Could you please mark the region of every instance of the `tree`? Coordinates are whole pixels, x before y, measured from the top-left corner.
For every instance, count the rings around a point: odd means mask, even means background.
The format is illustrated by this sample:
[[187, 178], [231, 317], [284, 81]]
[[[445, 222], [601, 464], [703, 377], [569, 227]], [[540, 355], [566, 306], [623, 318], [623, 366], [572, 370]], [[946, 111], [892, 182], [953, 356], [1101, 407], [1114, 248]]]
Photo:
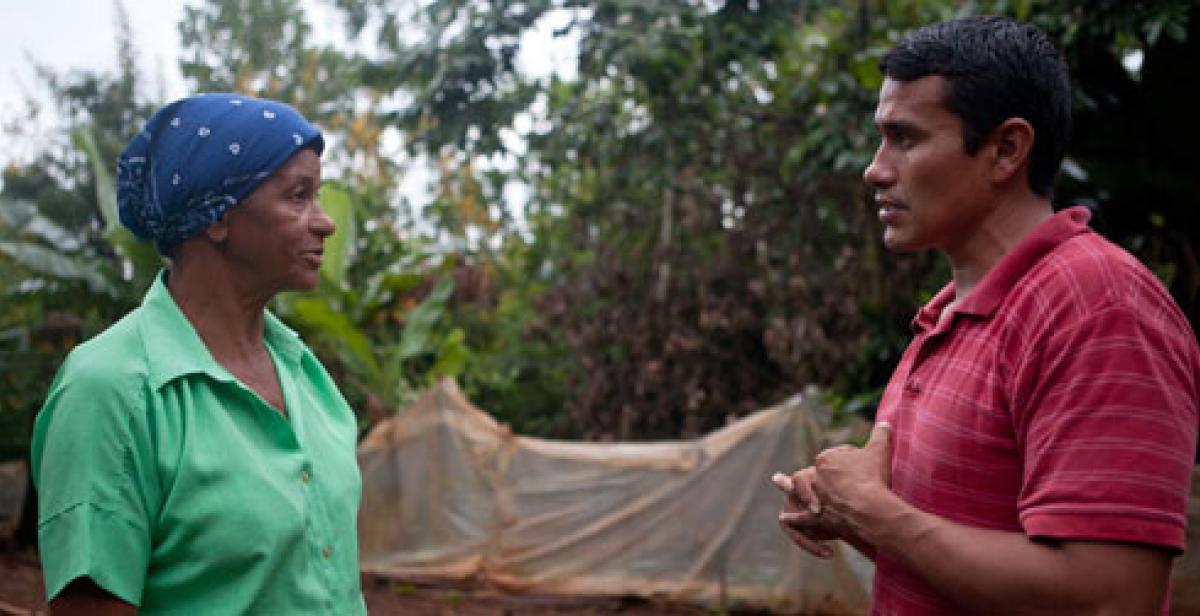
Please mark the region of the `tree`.
[[[535, 3], [516, 6], [450, 0], [426, 5], [423, 19], [391, 14], [379, 20], [427, 26], [427, 38], [442, 37], [436, 55], [420, 43], [394, 46], [374, 70], [391, 75], [395, 88], [416, 90], [413, 104], [436, 130], [423, 133], [418, 146], [458, 152], [465, 157], [491, 155], [529, 107], [528, 85], [511, 62], [521, 32], [552, 11], [573, 11], [580, 42], [579, 80], [536, 84], [545, 130], [525, 131], [528, 147], [513, 177], [533, 188], [524, 212], [532, 233], [524, 275], [545, 285], [533, 302], [545, 323], [565, 339], [577, 363], [570, 372], [568, 405], [581, 432], [592, 439], [693, 435], [786, 396], [804, 382], [836, 382], [848, 388], [870, 380], [861, 370], [846, 379], [848, 365], [878, 366], [893, 357], [896, 344], [877, 344], [863, 361], [863, 345], [875, 332], [901, 332], [902, 324], [875, 325], [863, 317], [856, 295], [868, 307], [899, 297], [910, 297], [928, 266], [908, 268], [907, 285], [885, 286], [897, 270], [872, 258], [873, 245], [863, 241], [868, 220], [857, 175], [869, 149], [869, 133], [861, 127], [874, 99], [862, 83], [871, 73], [846, 74], [844, 68], [870, 54], [853, 16], [832, 4], [727, 2], [717, 11], [696, 3], [587, 3]], [[410, 66], [472, 67], [417, 90]], [[804, 9], [820, 15], [806, 28]]]
[[[133, 39], [123, 7], [117, 3], [117, 73], [57, 73], [43, 66], [37, 72], [50, 94], [62, 127], [30, 165], [6, 167], [0, 192], [0, 288], [4, 309], [0, 314], [0, 376], [5, 394], [0, 397], [0, 422], [22, 429], [3, 430], [7, 440], [0, 447], [0, 458], [23, 455], [27, 447], [27, 429], [59, 363], [74, 343], [104, 328], [135, 305], [159, 264], [151, 249], [140, 247], [117, 222], [111, 163], [153, 107], [140, 92]], [[27, 139], [31, 136], [17, 134], [8, 138]]]
[[[879, 54], [911, 27], [975, 11], [1007, 13], [1036, 21], [1060, 41], [1075, 77], [1078, 126], [1058, 193], [1061, 204], [1084, 201], [1098, 209], [1097, 227], [1147, 261], [1197, 323], [1200, 272], [1192, 240], [1198, 233], [1187, 150], [1175, 144], [1200, 130], [1184, 106], [1195, 85], [1181, 79], [1200, 39], [1194, 7], [1188, 0], [1169, 0], [1144, 7], [1110, 0], [1085, 4], [1080, 0], [808, 0], [699, 2], [435, 0], [417, 4], [374, 0], [336, 0], [352, 35], [378, 41], [372, 57], [312, 44], [301, 5], [294, 0], [212, 0], [189, 8], [181, 25], [185, 74], [196, 90], [231, 90], [283, 99], [315, 119], [328, 135], [326, 205], [342, 230], [331, 240], [320, 290], [314, 295], [282, 297], [273, 308], [306, 335], [358, 408], [371, 419], [401, 408], [416, 390], [442, 375], [457, 376], [470, 396], [521, 432], [602, 439], [693, 436], [815, 383], [842, 409], [869, 412], [909, 335], [907, 321], [947, 277], [944, 264], [931, 254], [897, 257], [882, 251], [867, 189], [859, 179], [878, 138], [869, 120], [880, 81]], [[0, 346], [21, 338], [10, 333], [58, 307], [75, 307], [87, 331], [104, 325], [135, 302], [148, 266], [113, 227], [104, 167], [152, 108], [137, 94], [131, 44], [124, 44], [118, 77], [47, 74], [68, 125], [36, 165], [7, 170], [0, 203], [0, 283], [7, 294]], [[577, 76], [536, 78], [523, 72], [519, 61], [523, 37], [548, 28], [578, 41]], [[430, 199], [406, 213], [396, 185], [416, 160], [435, 167]], [[398, 136], [403, 156], [383, 144]]]
[[[832, 388], [839, 399], [869, 408], [908, 338], [907, 321], [946, 277], [945, 266], [930, 255], [897, 258], [883, 253], [861, 174], [877, 139], [869, 120], [881, 78], [876, 67], [880, 53], [912, 27], [978, 10], [1036, 19], [1062, 40], [1073, 64], [1093, 53], [1108, 54], [1100, 65], [1117, 66], [1130, 33], [1168, 32], [1161, 40], [1181, 41], [1190, 19], [1185, 2], [1167, 2], [1148, 13], [1119, 2], [1101, 3], [1104, 20], [1081, 21], [1082, 2], [829, 1], [825, 2], [534, 2], [432, 1], [415, 8], [374, 0], [339, 0], [357, 34], [370, 22], [384, 52], [364, 69], [373, 88], [391, 89], [411, 102], [390, 117], [406, 127], [413, 150], [458, 161], [446, 174], [474, 173], [484, 188], [516, 181], [529, 187], [530, 197], [520, 210], [529, 234], [501, 225], [474, 225], [499, 245], [521, 244], [523, 279], [538, 282], [527, 302], [551, 338], [565, 340], [575, 364], [569, 367], [565, 402], [580, 433], [590, 438], [648, 438], [694, 435], [814, 382]], [[562, 31], [579, 37], [578, 79], [529, 81], [514, 63], [522, 35], [545, 19], [568, 15]], [[1139, 252], [1165, 274], [1189, 268], [1187, 247], [1173, 240], [1174, 252]], [[1087, 141], [1076, 141], [1073, 163], [1098, 172], [1121, 157], [1089, 158]], [[1061, 190], [1107, 201], [1113, 195], [1107, 179]], [[1077, 70], [1080, 94], [1112, 87], [1111, 78]], [[460, 210], [438, 220], [451, 235], [467, 233]], [[1160, 241], [1145, 224], [1125, 242]], [[1195, 289], [1194, 278], [1173, 274], [1171, 285]], [[496, 191], [477, 193], [494, 207], [506, 205]], [[487, 161], [517, 159], [506, 173]], [[1116, 109], [1104, 108], [1103, 119], [1113, 123]], [[1135, 170], [1130, 179], [1143, 184], [1147, 178]]]
[[1200, 7], [1185, 0], [1153, 3], [1147, 6], [1113, 1], [1087, 3], [1088, 19], [1081, 19], [1084, 2], [1046, 1], [1044, 11], [1032, 14], [1035, 20], [1059, 38], [1066, 52], [1076, 92], [1073, 139], [1067, 152], [1073, 163], [1058, 187], [1059, 201], [1086, 203], [1096, 212], [1095, 226], [1104, 234], [1134, 253], [1157, 274], [1189, 317], [1194, 331], [1200, 331], [1200, 255], [1195, 238], [1200, 236], [1192, 152], [1182, 145], [1200, 140], [1200, 122], [1188, 103], [1200, 95], [1200, 83], [1181, 78], [1200, 54]]

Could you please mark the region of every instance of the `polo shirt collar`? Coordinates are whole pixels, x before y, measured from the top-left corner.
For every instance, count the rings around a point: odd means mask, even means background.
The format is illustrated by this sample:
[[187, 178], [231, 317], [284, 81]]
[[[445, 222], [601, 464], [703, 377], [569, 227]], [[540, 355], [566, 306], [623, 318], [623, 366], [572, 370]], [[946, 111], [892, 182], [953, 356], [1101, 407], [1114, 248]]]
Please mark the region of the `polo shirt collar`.
[[[1039, 225], [988, 271], [964, 301], [955, 309], [956, 313], [986, 318], [993, 314], [1004, 299], [1034, 265], [1061, 244], [1077, 235], [1090, 231], [1088, 223], [1092, 213], [1085, 206], [1075, 206], [1060, 211]], [[952, 281], [941, 289], [934, 298], [921, 308], [910, 323], [915, 333], [931, 329], [935, 326], [944, 307], [955, 298], [955, 288]]]
[[[142, 317], [140, 326], [148, 365], [150, 385], [156, 390], [174, 379], [191, 374], [205, 374], [218, 381], [233, 382], [236, 378], [215, 360], [190, 323], [174, 301], [165, 284], [167, 274], [165, 270], [156, 276], [141, 305]], [[297, 334], [267, 310], [264, 316], [264, 340], [269, 349], [282, 360], [294, 364], [299, 363], [304, 348]]]

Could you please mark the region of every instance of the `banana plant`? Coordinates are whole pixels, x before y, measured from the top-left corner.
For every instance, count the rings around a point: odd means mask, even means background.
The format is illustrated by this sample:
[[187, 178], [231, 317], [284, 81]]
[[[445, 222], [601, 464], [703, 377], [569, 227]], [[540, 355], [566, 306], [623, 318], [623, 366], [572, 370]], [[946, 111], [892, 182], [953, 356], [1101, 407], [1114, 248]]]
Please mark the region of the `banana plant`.
[[47, 281], [82, 282], [90, 292], [114, 296], [119, 293], [104, 271], [102, 264], [81, 253], [83, 242], [79, 236], [39, 213], [35, 205], [24, 200], [0, 199], [0, 254], [8, 259], [11, 267], [22, 269], [30, 276], [6, 287], [6, 294], [34, 292], [44, 287]]
[[118, 210], [115, 180], [110, 171], [110, 164], [101, 155], [92, 130], [85, 125], [72, 130], [72, 141], [88, 158], [95, 180], [97, 205], [104, 223], [104, 236], [122, 261], [121, 279], [133, 286], [138, 294], [147, 287], [151, 279], [163, 266], [162, 260], [149, 242], [141, 241], [120, 224]]
[[0, 200], [0, 253], [32, 276], [15, 287], [8, 285], [7, 292], [35, 291], [49, 283], [82, 283], [90, 293], [121, 301], [136, 301], [162, 263], [149, 243], [141, 242], [119, 224], [115, 184], [109, 165], [100, 154], [90, 126], [75, 127], [71, 134], [72, 142], [86, 156], [95, 182], [95, 203], [103, 224], [101, 235], [111, 249], [112, 259], [98, 258], [88, 247], [91, 231], [87, 229], [68, 229], [40, 213], [36, 204], [27, 201], [8, 199]]

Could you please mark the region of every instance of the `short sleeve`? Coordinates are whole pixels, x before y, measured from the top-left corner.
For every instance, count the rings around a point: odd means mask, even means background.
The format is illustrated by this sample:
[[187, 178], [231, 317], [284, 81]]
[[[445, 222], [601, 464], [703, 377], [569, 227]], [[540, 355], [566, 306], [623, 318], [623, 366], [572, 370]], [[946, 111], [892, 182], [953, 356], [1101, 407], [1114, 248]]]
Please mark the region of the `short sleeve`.
[[35, 423], [32, 447], [32, 467], [39, 498], [39, 548], [48, 600], [56, 597], [71, 580], [84, 576], [122, 600], [138, 606], [144, 588], [151, 547], [151, 503], [156, 493], [148, 432], [145, 427], [144, 390], [137, 380], [112, 374], [99, 363], [68, 359], [56, 378], [46, 402]]
[[1024, 480], [1019, 501], [1021, 523], [1029, 535], [1062, 539], [1097, 540], [1143, 543], [1183, 550], [1185, 539], [1186, 508], [1198, 426], [1197, 357], [1194, 341], [1186, 327], [1153, 311], [1117, 301], [1099, 306], [1073, 324], [1057, 326], [1023, 371], [1024, 393], [1014, 400], [1018, 433], [1023, 435]]

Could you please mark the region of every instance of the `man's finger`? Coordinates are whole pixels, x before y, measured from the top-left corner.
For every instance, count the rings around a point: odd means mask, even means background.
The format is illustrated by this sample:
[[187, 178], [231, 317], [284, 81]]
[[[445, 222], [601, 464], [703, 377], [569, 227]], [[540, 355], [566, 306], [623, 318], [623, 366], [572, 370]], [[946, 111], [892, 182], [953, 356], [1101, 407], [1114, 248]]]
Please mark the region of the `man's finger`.
[[785, 497], [782, 512], [792, 512], [805, 509], [806, 505], [801, 501], [794, 489], [794, 484], [790, 476], [777, 472], [771, 476], [771, 482], [782, 492]]
[[779, 513], [778, 518], [780, 523], [801, 531], [815, 523], [816, 516], [807, 511], [802, 511], [786, 512]]
[[821, 501], [814, 490], [812, 485], [815, 480], [815, 469], [812, 467], [807, 467], [795, 473], [791, 478], [795, 493], [800, 501], [808, 510], [813, 515], [819, 515], [821, 510]]
[[798, 546], [811, 554], [820, 558], [827, 559], [833, 554], [826, 542], [814, 540], [806, 536], [801, 532], [790, 527], [781, 520], [780, 525], [784, 533]]
[[771, 481], [777, 488], [786, 493], [791, 494], [794, 492], [794, 486], [791, 477], [781, 472], [776, 472], [770, 477]]

